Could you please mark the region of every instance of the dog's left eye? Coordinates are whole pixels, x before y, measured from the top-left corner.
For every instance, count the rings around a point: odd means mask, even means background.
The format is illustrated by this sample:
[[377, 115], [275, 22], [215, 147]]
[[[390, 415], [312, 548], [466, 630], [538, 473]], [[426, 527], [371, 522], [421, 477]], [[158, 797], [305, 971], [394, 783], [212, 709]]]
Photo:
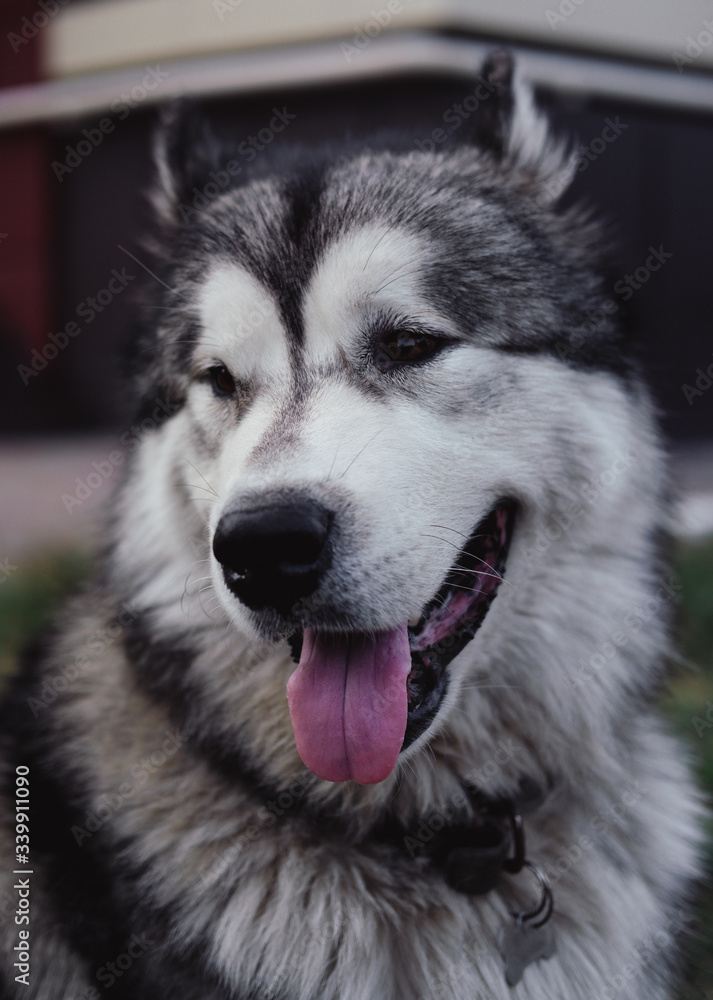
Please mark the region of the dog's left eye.
[[224, 397], [234, 395], [236, 391], [236, 383], [232, 376], [226, 367], [222, 365], [218, 365], [211, 368], [208, 373], [214, 393], [218, 396]]
[[376, 363], [384, 371], [400, 364], [417, 362], [426, 360], [441, 351], [448, 343], [444, 338], [434, 336], [429, 334], [406, 330], [396, 330], [381, 337], [378, 343], [376, 351]]

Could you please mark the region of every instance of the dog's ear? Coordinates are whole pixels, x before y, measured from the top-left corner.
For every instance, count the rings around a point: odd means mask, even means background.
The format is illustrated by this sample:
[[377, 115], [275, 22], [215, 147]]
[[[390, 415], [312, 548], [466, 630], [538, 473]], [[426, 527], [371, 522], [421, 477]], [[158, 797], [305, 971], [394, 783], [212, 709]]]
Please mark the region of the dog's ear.
[[498, 50], [489, 54], [481, 70], [481, 82], [487, 87], [487, 96], [480, 102], [475, 128], [475, 139], [478, 146], [491, 152], [496, 158], [501, 159], [506, 148], [512, 128], [514, 103], [514, 60], [507, 50]]
[[180, 98], [165, 105], [160, 112], [159, 124], [154, 137], [153, 154], [157, 177], [152, 194], [152, 201], [160, 220], [170, 226], [181, 222], [180, 206], [192, 203], [194, 186], [204, 183], [211, 169], [215, 169], [219, 162], [221, 154], [219, 141], [211, 131], [199, 105], [194, 99]]
[[480, 102], [477, 112], [474, 139], [478, 147], [486, 151], [502, 164], [515, 186], [535, 200], [539, 207], [544, 208], [554, 203], [569, 185], [576, 169], [576, 159], [563, 142], [553, 137], [547, 118], [536, 108], [531, 88], [518, 75], [511, 53], [505, 50], [496, 50], [487, 57], [480, 74], [480, 84], [488, 92]]

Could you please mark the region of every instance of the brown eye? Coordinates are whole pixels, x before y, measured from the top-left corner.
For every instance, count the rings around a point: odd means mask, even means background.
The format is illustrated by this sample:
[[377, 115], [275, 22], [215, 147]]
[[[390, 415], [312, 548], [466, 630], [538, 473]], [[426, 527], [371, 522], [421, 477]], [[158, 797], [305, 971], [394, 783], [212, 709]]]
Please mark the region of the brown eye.
[[446, 346], [447, 341], [442, 338], [423, 333], [405, 330], [398, 330], [390, 332], [382, 337], [377, 347], [376, 358], [377, 363], [382, 370], [386, 370], [399, 364], [424, 361], [433, 356]]
[[231, 374], [225, 366], [220, 365], [212, 368], [208, 372], [213, 390], [216, 395], [221, 397], [225, 397], [234, 395], [236, 391], [236, 384]]

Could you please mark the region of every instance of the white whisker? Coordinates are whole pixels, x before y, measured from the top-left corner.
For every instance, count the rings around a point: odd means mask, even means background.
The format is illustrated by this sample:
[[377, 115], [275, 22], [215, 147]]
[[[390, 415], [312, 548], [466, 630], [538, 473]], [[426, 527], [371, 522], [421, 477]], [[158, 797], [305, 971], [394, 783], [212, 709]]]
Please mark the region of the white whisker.
[[386, 428], [382, 426], [360, 450], [357, 454], [351, 461], [339, 478], [343, 478], [352, 466], [370, 444], [375, 440], [377, 436], [383, 432]]
[[188, 459], [183, 459], [193, 468], [205, 483], [209, 490], [215, 497], [219, 499], [219, 495], [211, 485], [205, 477]]

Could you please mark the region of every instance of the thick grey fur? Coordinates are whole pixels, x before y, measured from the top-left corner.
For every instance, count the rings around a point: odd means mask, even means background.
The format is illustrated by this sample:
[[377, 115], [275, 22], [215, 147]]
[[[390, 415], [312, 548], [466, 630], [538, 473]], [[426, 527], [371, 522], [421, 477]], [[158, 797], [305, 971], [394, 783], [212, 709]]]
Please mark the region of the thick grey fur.
[[[574, 166], [521, 86], [497, 60], [484, 69], [494, 88], [476, 142], [430, 154], [396, 141], [263, 160], [195, 208], [195, 200], [232, 154], [172, 110], [157, 141], [159, 234], [154, 241], [159, 275], [143, 335], [133, 349], [134, 383], [145, 431], [131, 442], [124, 479], [108, 520], [106, 553], [97, 574], [26, 667], [5, 701], [0, 889], [2, 997], [48, 1000], [131, 997], [135, 1000], [421, 1000], [670, 1000], [690, 926], [687, 897], [701, 870], [701, 808], [684, 750], [669, 734], [654, 705], [671, 657], [668, 631], [678, 587], [661, 553], [669, 528], [668, 485], [651, 403], [608, 312], [591, 321], [607, 297], [598, 229], [580, 213], [556, 209]], [[284, 638], [298, 626], [374, 633], [417, 615], [443, 581], [464, 537], [503, 496], [518, 501], [518, 515], [503, 584], [477, 636], [449, 666], [449, 689], [433, 726], [405, 751], [390, 778], [373, 786], [324, 782], [307, 772], [297, 753], [284, 689], [294, 664]], [[506, 985], [499, 941], [511, 911], [531, 905], [537, 888], [527, 874], [503, 877], [494, 891], [473, 899], [451, 890], [439, 872], [371, 835], [387, 815], [422, 840], [460, 812], [466, 780], [493, 797], [538, 790], [524, 810], [529, 856], [551, 877], [557, 954], [526, 969], [517, 987]], [[306, 493], [332, 508], [338, 527], [332, 564], [319, 590], [284, 620], [242, 608], [225, 586], [209, 545], [220, 515], [258, 497]], [[15, 981], [14, 772], [17, 764], [31, 767], [31, 950], [29, 987]], [[427, 363], [385, 374], [374, 362], [371, 337], [385, 323], [405, 322], [448, 335], [457, 343]], [[205, 372], [218, 362], [231, 369], [239, 388], [237, 400], [215, 398]]]

